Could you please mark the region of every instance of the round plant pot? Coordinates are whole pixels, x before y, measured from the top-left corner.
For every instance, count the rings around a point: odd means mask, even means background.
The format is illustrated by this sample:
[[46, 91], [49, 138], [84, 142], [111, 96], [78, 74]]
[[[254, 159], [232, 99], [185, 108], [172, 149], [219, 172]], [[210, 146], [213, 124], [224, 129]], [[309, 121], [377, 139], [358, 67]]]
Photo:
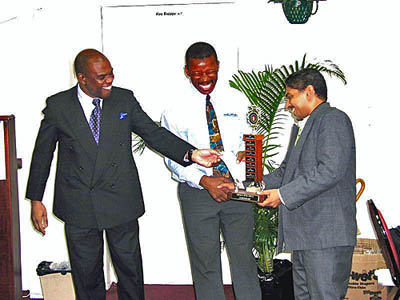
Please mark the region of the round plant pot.
[[270, 273], [262, 273], [259, 269], [259, 275], [260, 284], [262, 295], [262, 300], [294, 300], [293, 284], [292, 271], [292, 263], [287, 260], [282, 260], [274, 259], [274, 270]]

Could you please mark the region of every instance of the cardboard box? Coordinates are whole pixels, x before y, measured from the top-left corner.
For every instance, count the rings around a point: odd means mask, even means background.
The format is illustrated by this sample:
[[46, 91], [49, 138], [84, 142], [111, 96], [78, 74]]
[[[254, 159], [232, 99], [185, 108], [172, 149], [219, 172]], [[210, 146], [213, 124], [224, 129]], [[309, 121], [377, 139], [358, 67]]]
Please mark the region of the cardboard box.
[[44, 300], [75, 300], [75, 294], [72, 279], [71, 273], [68, 272], [64, 275], [60, 273], [55, 273], [39, 276], [41, 284], [43, 296]]
[[380, 250], [376, 239], [369, 239], [359, 238], [353, 255], [352, 266], [352, 270], [350, 275], [350, 279], [346, 296], [344, 299], [349, 300], [388, 300], [388, 288], [380, 285], [378, 283], [377, 277], [373, 274], [376, 269], [388, 268], [387, 267]]

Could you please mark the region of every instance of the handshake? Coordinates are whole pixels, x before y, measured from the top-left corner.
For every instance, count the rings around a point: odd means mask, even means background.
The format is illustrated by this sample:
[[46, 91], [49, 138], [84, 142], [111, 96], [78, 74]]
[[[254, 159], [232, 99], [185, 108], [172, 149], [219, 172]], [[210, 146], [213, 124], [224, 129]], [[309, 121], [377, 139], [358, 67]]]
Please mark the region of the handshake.
[[[214, 177], [203, 175], [200, 181], [200, 185], [207, 190], [212, 197], [219, 203], [224, 202], [230, 200], [229, 195], [231, 193], [237, 191], [237, 185], [233, 182], [227, 178], [222, 176]], [[192, 160], [197, 163], [204, 166], [209, 167], [213, 166], [217, 164], [221, 161], [221, 155], [218, 151], [207, 149], [201, 150], [195, 150], [192, 156]], [[276, 208], [282, 203], [279, 194], [278, 189], [273, 189], [269, 190], [262, 190], [257, 192], [258, 195], [263, 195], [266, 197], [260, 197], [261, 201], [256, 203], [260, 206]], [[237, 158], [237, 162], [239, 163], [244, 160], [244, 152], [239, 152]]]
[[[237, 191], [236, 184], [227, 178], [222, 176], [216, 177], [210, 177], [204, 175], [200, 181], [200, 185], [205, 188], [214, 199], [218, 202], [224, 202], [230, 200], [229, 195], [231, 193]], [[260, 197], [260, 199], [264, 199], [260, 202], [257, 202], [258, 205], [264, 207], [270, 207], [274, 208], [278, 207], [281, 203], [279, 193], [277, 189], [272, 189], [270, 190], [263, 190], [256, 193], [259, 195], [263, 195], [266, 197]]]

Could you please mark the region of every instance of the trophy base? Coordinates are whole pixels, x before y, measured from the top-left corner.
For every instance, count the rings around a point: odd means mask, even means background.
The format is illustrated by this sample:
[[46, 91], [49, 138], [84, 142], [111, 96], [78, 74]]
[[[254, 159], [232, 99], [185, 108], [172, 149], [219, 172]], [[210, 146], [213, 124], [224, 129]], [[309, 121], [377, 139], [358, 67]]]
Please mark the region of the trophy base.
[[243, 201], [256, 203], [263, 202], [266, 198], [268, 196], [264, 195], [260, 195], [254, 192], [249, 192], [243, 189], [239, 189], [239, 191], [235, 192], [229, 192], [228, 194], [228, 198], [231, 200]]

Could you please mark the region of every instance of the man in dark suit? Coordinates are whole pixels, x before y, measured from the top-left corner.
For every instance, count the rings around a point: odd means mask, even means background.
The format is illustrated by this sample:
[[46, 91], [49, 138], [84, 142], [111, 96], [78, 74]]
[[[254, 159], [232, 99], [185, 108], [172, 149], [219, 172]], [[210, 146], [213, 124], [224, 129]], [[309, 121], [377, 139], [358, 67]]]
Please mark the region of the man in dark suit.
[[286, 109], [291, 111], [297, 123], [293, 127], [286, 156], [279, 168], [264, 177], [267, 189], [260, 194], [267, 194], [267, 198], [260, 206], [279, 207], [278, 252], [284, 250], [292, 250], [294, 291], [296, 300], [336, 300], [345, 298], [352, 261], [352, 255], [356, 240], [355, 178], [356, 174], [355, 145], [353, 130], [350, 118], [343, 112], [327, 104], [327, 90], [326, 83], [320, 72], [312, 69], [304, 69], [289, 76], [286, 81]]
[[120, 300], [135, 299], [144, 300], [144, 290], [138, 224], [137, 220], [144, 212], [144, 207], [139, 179], [131, 149], [132, 132], [138, 134], [154, 149], [185, 166], [195, 162], [208, 167], [220, 159], [216, 151], [210, 150], [199, 150], [154, 123], [141, 108], [131, 91], [111, 86], [114, 79], [113, 70], [109, 61], [103, 54], [93, 49], [87, 49], [80, 52], [75, 59], [74, 65], [78, 82], [77, 86], [49, 97], [37, 138], [33, 154], [27, 188], [26, 197], [31, 200], [32, 210], [32, 221], [35, 228], [44, 234], [47, 226], [47, 212], [42, 200], [55, 148], [58, 142], [58, 153], [53, 213], [65, 223], [65, 230], [76, 294], [78, 300], [105, 299], [105, 287], [103, 269], [103, 232], [105, 230], [112, 260], [118, 277], [118, 294]]

